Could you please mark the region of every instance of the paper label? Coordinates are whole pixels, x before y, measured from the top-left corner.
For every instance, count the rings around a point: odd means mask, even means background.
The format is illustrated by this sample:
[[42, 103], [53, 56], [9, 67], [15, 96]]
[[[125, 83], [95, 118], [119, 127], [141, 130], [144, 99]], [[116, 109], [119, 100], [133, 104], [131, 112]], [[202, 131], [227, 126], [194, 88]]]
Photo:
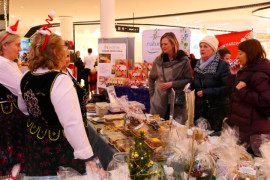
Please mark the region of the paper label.
[[159, 142], [160, 140], [157, 138], [153, 138], [151, 139], [155, 142]]
[[238, 170], [238, 172], [246, 175], [251, 175], [256, 176], [256, 168], [254, 167], [247, 166], [243, 165], [239, 165]]
[[134, 128], [136, 130], [140, 129], [144, 124], [143, 122], [142, 124], [141, 124]]
[[160, 126], [161, 129], [165, 129], [165, 127], [164, 126]]

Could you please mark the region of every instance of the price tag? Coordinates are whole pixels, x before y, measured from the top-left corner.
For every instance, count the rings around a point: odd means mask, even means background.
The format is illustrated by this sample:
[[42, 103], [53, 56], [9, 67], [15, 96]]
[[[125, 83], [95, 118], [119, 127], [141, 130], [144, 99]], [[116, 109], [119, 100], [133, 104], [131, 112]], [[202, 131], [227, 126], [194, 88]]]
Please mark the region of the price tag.
[[144, 124], [143, 122], [142, 124], [141, 124], [134, 128], [136, 130], [140, 129]]
[[238, 172], [246, 175], [251, 175], [256, 176], [256, 168], [254, 167], [252, 167], [244, 165], [239, 165], [238, 170]]

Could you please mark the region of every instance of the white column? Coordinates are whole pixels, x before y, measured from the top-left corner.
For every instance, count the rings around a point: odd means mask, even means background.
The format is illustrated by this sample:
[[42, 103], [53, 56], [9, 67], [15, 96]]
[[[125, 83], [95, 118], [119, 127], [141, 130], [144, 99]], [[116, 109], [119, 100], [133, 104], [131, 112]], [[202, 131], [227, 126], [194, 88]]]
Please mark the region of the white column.
[[60, 29], [61, 35], [63, 39], [64, 40], [73, 41], [73, 18], [70, 16], [61, 16], [59, 17], [60, 19]]
[[115, 0], [100, 0], [100, 26], [101, 38], [109, 38], [114, 37], [115, 27]]

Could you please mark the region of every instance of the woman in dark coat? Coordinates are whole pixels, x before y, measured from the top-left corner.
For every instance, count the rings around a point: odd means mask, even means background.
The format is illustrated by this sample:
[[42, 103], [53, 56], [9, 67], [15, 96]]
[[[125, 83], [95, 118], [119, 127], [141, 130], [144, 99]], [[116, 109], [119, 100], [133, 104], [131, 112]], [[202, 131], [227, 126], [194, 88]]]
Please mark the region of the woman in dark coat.
[[239, 128], [240, 140], [248, 145], [249, 147], [250, 143], [250, 137], [253, 135], [270, 134], [270, 122], [267, 118], [260, 114], [256, 108], [269, 107], [270, 101], [270, 61], [266, 59], [266, 54], [261, 45], [259, 41], [254, 39], [250, 39], [239, 44], [238, 48], [239, 50], [238, 58], [239, 58], [238, 64], [235, 65], [230, 68], [231, 73], [228, 78], [228, 88], [230, 96], [230, 108], [228, 116], [228, 123], [231, 127], [236, 126]]
[[195, 90], [195, 111], [194, 118], [195, 122], [198, 118], [202, 117], [206, 118], [209, 122], [212, 130], [216, 131], [220, 131], [222, 126], [223, 120], [226, 115], [227, 111], [227, 103], [226, 82], [229, 71], [229, 66], [226, 62], [222, 61], [217, 53], [218, 44], [218, 40], [213, 36], [207, 36], [200, 41], [200, 50], [201, 58], [196, 65], [194, 69], [194, 79], [191, 88]]

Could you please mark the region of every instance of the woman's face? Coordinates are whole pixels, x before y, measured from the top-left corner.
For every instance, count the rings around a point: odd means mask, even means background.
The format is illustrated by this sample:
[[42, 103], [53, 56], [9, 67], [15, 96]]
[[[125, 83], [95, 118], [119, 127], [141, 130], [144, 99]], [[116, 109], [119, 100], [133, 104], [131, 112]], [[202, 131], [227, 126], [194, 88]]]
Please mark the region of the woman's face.
[[19, 57], [19, 52], [22, 51], [21, 45], [21, 41], [20, 38], [17, 38], [16, 40], [10, 43], [7, 43], [3, 44], [2, 48], [3, 50], [3, 57], [7, 58], [8, 59], [13, 61], [14, 60]]
[[243, 51], [239, 50], [238, 53], [238, 60], [239, 58], [238, 63], [240, 63], [240, 65], [245, 66], [247, 63], [248, 59], [247, 54]]
[[167, 53], [168, 55], [172, 55], [174, 51], [174, 47], [175, 47], [169, 40], [169, 39], [165, 37], [165, 38], [162, 39], [161, 44], [161, 48], [163, 53]]
[[224, 59], [223, 60], [229, 64], [230, 62], [231, 53], [230, 55], [229, 53], [224, 55]]
[[207, 43], [202, 42], [201, 44], [200, 42], [200, 54], [203, 61], [206, 61], [213, 55], [214, 51]]
[[70, 54], [67, 50], [66, 54], [67, 52], [66, 61], [66, 67], [68, 67], [70, 63]]
[[77, 51], [76, 53], [77, 57], [80, 57], [80, 51]]

